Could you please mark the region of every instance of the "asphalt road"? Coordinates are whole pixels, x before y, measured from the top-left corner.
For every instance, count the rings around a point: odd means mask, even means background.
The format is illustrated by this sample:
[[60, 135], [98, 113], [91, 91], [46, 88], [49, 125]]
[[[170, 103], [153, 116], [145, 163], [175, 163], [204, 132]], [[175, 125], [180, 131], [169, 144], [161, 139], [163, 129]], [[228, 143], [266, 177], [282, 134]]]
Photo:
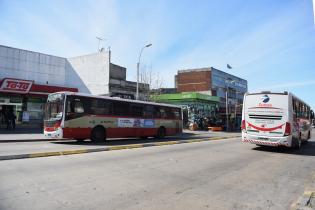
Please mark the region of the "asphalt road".
[[[167, 137], [163, 139], [150, 138], [146, 139], [133, 138], [125, 139], [111, 139], [104, 142], [99, 143], [95, 143], [88, 140], [82, 143], [78, 142], [75, 140], [57, 140], [45, 141], [37, 140], [32, 138], [29, 140], [23, 140], [22, 142], [10, 141], [12, 140], [5, 141], [5, 139], [13, 138], [13, 136], [9, 136], [9, 138], [5, 138], [9, 135], [4, 136], [0, 134], [0, 156], [15, 155], [35, 153], [48, 152], [55, 152], [67, 150], [95, 149], [112, 147], [113, 146], [117, 146], [139, 144], [175, 141], [179, 140], [198, 139], [208, 139], [214, 137], [219, 137], [240, 136], [240, 133], [228, 133], [220, 132], [216, 133], [206, 132], [192, 132], [188, 131], [178, 136]], [[26, 137], [27, 137], [31, 134], [27, 134]]]
[[261, 148], [250, 144], [241, 143], [239, 139], [233, 139], [155, 147], [138, 148], [136, 149], [41, 158], [0, 161], [0, 209], [39, 210], [71, 209], [75, 210], [84, 209], [195, 209], [288, 209], [306, 189], [314, 184], [315, 172], [315, 137], [299, 151], [270, 149]]

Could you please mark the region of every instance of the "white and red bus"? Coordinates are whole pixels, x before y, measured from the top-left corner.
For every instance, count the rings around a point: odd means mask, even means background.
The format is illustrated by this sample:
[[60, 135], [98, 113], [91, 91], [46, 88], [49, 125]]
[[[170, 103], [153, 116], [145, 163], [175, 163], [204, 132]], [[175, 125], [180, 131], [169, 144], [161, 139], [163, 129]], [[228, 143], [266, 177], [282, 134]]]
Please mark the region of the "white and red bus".
[[277, 146], [282, 146], [300, 148], [303, 141], [306, 141], [311, 138], [311, 121], [314, 117], [314, 113], [307, 104], [295, 96], [291, 93], [285, 92], [279, 93], [267, 91], [256, 93], [246, 93], [244, 97], [242, 119], [242, 141], [258, 145]]
[[154, 103], [141, 101], [124, 99], [101, 96], [95, 96], [86, 94], [67, 92], [59, 92], [57, 93], [49, 94], [45, 108], [44, 133], [46, 137], [57, 138], [70, 138], [82, 141], [85, 139], [90, 139], [93, 141], [102, 141], [108, 138], [141, 137], [141, 138], [152, 137], [164, 138], [165, 136], [181, 134], [182, 130], [182, 112], [181, 107], [167, 104]]

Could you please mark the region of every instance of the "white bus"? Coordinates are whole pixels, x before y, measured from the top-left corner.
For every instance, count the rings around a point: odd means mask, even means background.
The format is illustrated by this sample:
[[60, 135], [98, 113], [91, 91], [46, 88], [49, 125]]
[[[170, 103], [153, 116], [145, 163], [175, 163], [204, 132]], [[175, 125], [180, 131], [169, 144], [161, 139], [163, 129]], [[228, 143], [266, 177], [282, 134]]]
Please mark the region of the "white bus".
[[267, 91], [256, 93], [246, 93], [244, 97], [242, 117], [242, 141], [258, 145], [275, 146], [282, 146], [300, 148], [302, 142], [306, 141], [311, 138], [311, 121], [314, 117], [314, 113], [307, 104], [295, 96], [291, 93], [285, 92], [279, 93]]

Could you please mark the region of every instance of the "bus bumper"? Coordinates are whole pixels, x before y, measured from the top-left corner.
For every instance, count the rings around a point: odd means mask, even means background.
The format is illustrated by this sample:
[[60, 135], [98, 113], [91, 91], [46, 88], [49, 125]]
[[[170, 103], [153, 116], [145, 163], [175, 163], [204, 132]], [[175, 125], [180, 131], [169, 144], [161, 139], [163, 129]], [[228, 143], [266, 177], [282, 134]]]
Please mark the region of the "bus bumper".
[[58, 130], [52, 131], [45, 131], [44, 129], [44, 134], [46, 138], [51, 138], [56, 139], [56, 138], [60, 139], [58, 138], [63, 138], [63, 130], [60, 128], [56, 129]]
[[259, 145], [274, 146], [274, 147], [281, 146], [291, 147], [292, 145], [292, 136], [276, 137], [265, 136], [265, 137], [252, 134], [247, 134], [249, 133], [242, 132], [242, 142], [246, 142]]

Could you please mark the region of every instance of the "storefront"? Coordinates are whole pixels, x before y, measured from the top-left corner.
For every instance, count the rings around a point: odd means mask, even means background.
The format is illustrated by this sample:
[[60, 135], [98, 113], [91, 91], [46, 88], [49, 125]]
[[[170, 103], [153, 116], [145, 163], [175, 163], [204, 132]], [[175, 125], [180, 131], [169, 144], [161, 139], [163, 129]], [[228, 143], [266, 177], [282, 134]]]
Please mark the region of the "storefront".
[[219, 97], [215, 96], [212, 96], [195, 92], [187, 92], [183, 93], [168, 94], [152, 95], [151, 100], [156, 102], [167, 103], [181, 106], [183, 109], [183, 122], [185, 127], [191, 122], [200, 121], [207, 118], [207, 124], [211, 123], [215, 124], [217, 120], [218, 115], [219, 101]]
[[32, 127], [41, 127], [43, 120], [43, 113], [44, 107], [48, 94], [54, 92], [65, 91], [78, 92], [77, 88], [46, 85], [35, 84], [34, 81], [28, 80], [23, 80], [11, 78], [5, 78], [0, 81], [0, 127], [5, 127], [6, 122], [5, 117], [8, 112], [13, 112], [15, 114], [17, 127], [25, 125], [28, 125]]

